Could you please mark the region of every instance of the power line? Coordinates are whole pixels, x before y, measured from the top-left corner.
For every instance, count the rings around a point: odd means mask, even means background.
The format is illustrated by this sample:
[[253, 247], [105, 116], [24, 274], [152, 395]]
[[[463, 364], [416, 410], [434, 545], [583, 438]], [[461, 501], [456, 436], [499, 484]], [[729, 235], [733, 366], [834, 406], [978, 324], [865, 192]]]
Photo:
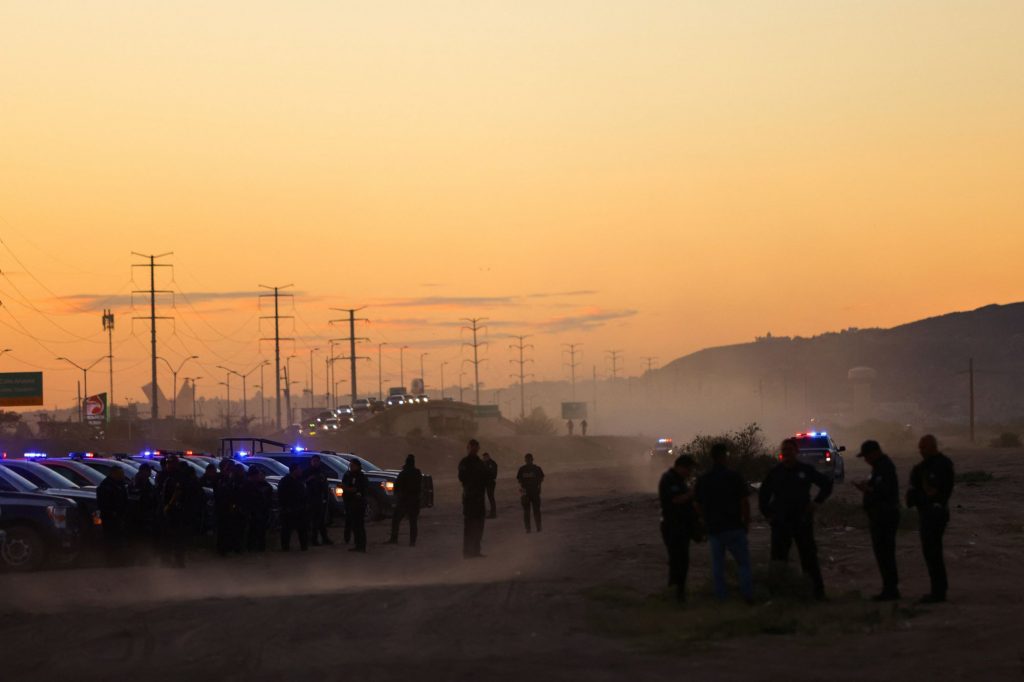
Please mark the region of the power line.
[[[525, 357], [525, 350], [534, 348], [533, 344], [526, 344], [525, 339], [529, 337], [525, 335], [512, 336], [518, 342], [509, 346], [510, 349], [518, 351], [518, 359], [509, 360], [513, 364], [518, 364], [519, 368], [518, 377], [520, 388], [521, 407], [520, 414], [520, 419], [525, 419], [525, 379], [527, 375], [525, 371], [526, 364], [534, 361]], [[517, 378], [514, 373], [511, 378]]]
[[583, 355], [578, 349], [583, 343], [573, 343], [571, 344], [564, 344], [563, 354], [568, 353], [570, 358], [568, 363], [562, 363], [570, 369], [571, 389], [572, 401], [576, 401], [576, 369], [580, 364], [577, 360], [577, 355]]
[[[156, 323], [158, 319], [173, 319], [167, 316], [157, 317], [156, 312], [156, 293], [169, 293], [173, 295], [173, 291], [155, 289], [155, 272], [157, 267], [174, 267], [169, 264], [156, 264], [156, 259], [173, 255], [173, 251], [157, 255], [148, 255], [132, 252], [135, 256], [148, 259], [149, 263], [133, 264], [132, 268], [143, 267], [149, 268], [150, 282], [149, 290], [133, 290], [132, 294], [148, 293], [150, 301], [150, 312], [149, 316], [151, 331], [151, 420], [154, 424], [158, 420], [159, 414], [157, 368], [157, 338]], [[146, 319], [146, 317], [135, 317], [132, 319]]]
[[[294, 319], [294, 316], [281, 316], [279, 309], [280, 290], [292, 287], [292, 284], [281, 286], [271, 286], [260, 284], [261, 288], [272, 290], [273, 294], [263, 294], [259, 295], [260, 300], [272, 297], [274, 302], [274, 316], [261, 316], [261, 319], [274, 319], [274, 337], [270, 338], [261, 338], [261, 341], [273, 340], [275, 345], [275, 391], [276, 427], [279, 431], [282, 427], [281, 416], [281, 377], [280, 354], [280, 340], [290, 340], [294, 342], [294, 337], [282, 338], [280, 334], [280, 319]], [[289, 299], [294, 297], [290, 294], [285, 294]]]
[[[337, 308], [331, 308], [331, 310], [348, 313], [347, 320], [349, 324], [349, 337], [338, 339], [332, 339], [332, 341], [348, 341], [349, 345], [350, 351], [348, 356], [343, 356], [338, 359], [347, 359], [350, 361], [351, 382], [351, 395], [352, 405], [357, 399], [357, 359], [364, 359], [369, 360], [369, 356], [356, 356], [356, 342], [370, 340], [364, 337], [355, 337], [355, 321], [366, 321], [365, 318], [356, 318], [354, 314], [365, 307], [351, 309]], [[338, 320], [329, 320], [328, 324], [332, 324], [345, 321], [345, 319]]]
[[471, 361], [474, 366], [475, 388], [475, 393], [476, 405], [480, 406], [480, 395], [479, 366], [481, 361], [478, 354], [479, 347], [487, 344], [478, 341], [478, 332], [487, 327], [481, 327], [480, 323], [487, 320], [489, 318], [461, 318], [461, 320], [469, 323], [469, 326], [463, 326], [462, 329], [472, 332], [473, 340], [471, 344], [463, 344], [470, 345], [473, 349], [473, 360]]

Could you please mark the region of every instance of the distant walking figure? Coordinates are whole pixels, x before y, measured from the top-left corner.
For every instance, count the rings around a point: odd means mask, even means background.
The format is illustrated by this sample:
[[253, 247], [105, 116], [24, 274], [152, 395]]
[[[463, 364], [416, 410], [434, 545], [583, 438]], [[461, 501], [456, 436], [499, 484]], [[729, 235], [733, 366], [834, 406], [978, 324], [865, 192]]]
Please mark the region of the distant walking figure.
[[496, 481], [498, 473], [498, 465], [491, 457], [489, 453], [485, 452], [482, 456], [482, 461], [487, 474], [486, 492], [489, 504], [489, 512], [487, 518], [493, 519], [496, 518], [496, 506], [495, 495]]
[[588, 423], [586, 419], [583, 419], [580, 424], [581, 428], [581, 434], [584, 438], [587, 435]]
[[935, 435], [925, 435], [920, 439], [919, 446], [922, 461], [913, 468], [910, 478], [910, 487], [907, 493], [907, 507], [917, 507], [919, 514], [919, 531], [924, 558], [927, 566], [931, 584], [931, 592], [920, 599], [918, 603], [938, 603], [946, 601], [948, 582], [943, 553], [943, 536], [949, 520], [948, 503], [954, 488], [954, 466], [951, 460], [939, 451]]
[[570, 419], [569, 419], [566, 424], [568, 435], [571, 436], [574, 434], [574, 422]]
[[487, 477], [487, 472], [479, 456], [479, 442], [472, 438], [467, 444], [467, 454], [460, 462], [458, 468], [458, 477], [463, 487], [464, 542], [463, 554], [466, 559], [483, 557], [481, 551], [486, 512], [485, 505], [485, 496]]
[[541, 502], [541, 488], [544, 478], [544, 472], [540, 467], [534, 464], [533, 454], [527, 453], [525, 457], [525, 464], [517, 471], [517, 481], [519, 482], [524, 516], [524, 523], [527, 534], [531, 532], [531, 509], [537, 533], [542, 529], [540, 506]]

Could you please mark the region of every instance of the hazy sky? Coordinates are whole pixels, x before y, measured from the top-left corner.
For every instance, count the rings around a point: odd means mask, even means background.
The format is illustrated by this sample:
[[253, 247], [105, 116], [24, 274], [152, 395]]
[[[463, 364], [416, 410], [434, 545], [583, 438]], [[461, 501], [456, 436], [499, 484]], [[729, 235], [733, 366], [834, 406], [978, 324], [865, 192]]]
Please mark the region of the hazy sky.
[[[1024, 4], [1020, 0], [730, 1], [298, 2], [4, 2], [0, 6], [0, 345], [0, 371], [47, 368], [47, 406], [73, 400], [78, 372], [60, 367], [57, 354], [88, 363], [106, 353], [98, 308], [115, 307], [117, 399], [141, 397], [148, 329], [130, 319], [130, 251], [173, 252], [174, 281], [164, 272], [157, 284], [180, 292], [161, 350], [175, 365], [187, 353], [201, 355], [200, 393], [219, 392], [217, 363], [247, 371], [272, 349], [258, 345], [257, 284], [296, 284], [296, 377], [308, 377], [307, 348], [347, 334], [327, 327], [331, 306], [370, 305], [360, 335], [414, 348], [406, 352], [406, 383], [426, 350], [429, 385], [445, 359], [448, 383], [460, 371], [459, 317], [491, 318], [486, 382], [497, 386], [509, 373], [506, 333], [534, 334], [537, 378], [564, 377], [560, 343], [584, 343], [583, 365], [606, 371], [605, 349], [623, 349], [626, 372], [639, 373], [642, 355], [668, 360], [706, 345], [751, 340], [755, 334], [808, 334], [850, 326], [889, 325], [947, 311], [1024, 299]], [[376, 389], [376, 359], [362, 363], [367, 388]], [[397, 384], [397, 350], [383, 367]], [[89, 389], [106, 388], [105, 376], [96, 372]]]

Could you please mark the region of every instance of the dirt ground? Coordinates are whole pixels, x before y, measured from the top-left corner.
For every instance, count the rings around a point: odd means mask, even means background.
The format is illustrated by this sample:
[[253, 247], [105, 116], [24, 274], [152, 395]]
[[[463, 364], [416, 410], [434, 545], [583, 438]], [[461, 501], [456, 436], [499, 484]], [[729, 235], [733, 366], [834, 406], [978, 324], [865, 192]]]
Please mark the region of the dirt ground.
[[[437, 505], [422, 515], [419, 546], [386, 546], [387, 524], [373, 524], [369, 554], [351, 555], [343, 546], [225, 559], [195, 551], [185, 571], [154, 567], [96, 568], [0, 576], [0, 645], [5, 679], [218, 679], [647, 680], [690, 678], [705, 680], [1021, 679], [1024, 675], [1024, 496], [1024, 451], [951, 452], [959, 472], [986, 471], [994, 478], [958, 486], [945, 550], [951, 579], [950, 604], [915, 608], [912, 599], [927, 591], [927, 577], [912, 522], [899, 536], [902, 604], [877, 606], [863, 598], [878, 591], [879, 580], [851, 484], [841, 485], [819, 519], [818, 538], [830, 603], [817, 606], [785, 592], [772, 596], [761, 583], [758, 605], [718, 604], [709, 598], [707, 545], [692, 548], [691, 603], [681, 610], [667, 598], [665, 556], [657, 530], [658, 512], [652, 491], [656, 476], [630, 439], [566, 443], [567, 439], [492, 444], [501, 467], [498, 519], [487, 522], [483, 560], [463, 561], [457, 486], [450, 471], [461, 452], [424, 455], [436, 480]], [[521, 450], [533, 449], [546, 472], [544, 533], [525, 535], [513, 477]], [[768, 531], [760, 522], [752, 528], [751, 543], [759, 579], [767, 576]], [[894, 455], [904, 482], [917, 455]], [[850, 457], [848, 478], [863, 477], [867, 465]]]

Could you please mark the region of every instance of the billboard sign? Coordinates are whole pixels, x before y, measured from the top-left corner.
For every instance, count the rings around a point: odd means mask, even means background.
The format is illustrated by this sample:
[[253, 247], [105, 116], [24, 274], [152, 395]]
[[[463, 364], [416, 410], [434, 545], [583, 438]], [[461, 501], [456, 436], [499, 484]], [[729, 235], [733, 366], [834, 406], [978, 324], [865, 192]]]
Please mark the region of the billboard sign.
[[43, 406], [43, 377], [42, 372], [14, 372], [12, 373], [0, 373], [0, 406], [6, 407], [13, 406]]
[[96, 426], [101, 426], [107, 422], [107, 393], [102, 393], [84, 398], [84, 412], [86, 421], [91, 425]]
[[563, 402], [561, 405], [562, 419], [569, 420], [585, 419], [587, 416], [587, 402]]

